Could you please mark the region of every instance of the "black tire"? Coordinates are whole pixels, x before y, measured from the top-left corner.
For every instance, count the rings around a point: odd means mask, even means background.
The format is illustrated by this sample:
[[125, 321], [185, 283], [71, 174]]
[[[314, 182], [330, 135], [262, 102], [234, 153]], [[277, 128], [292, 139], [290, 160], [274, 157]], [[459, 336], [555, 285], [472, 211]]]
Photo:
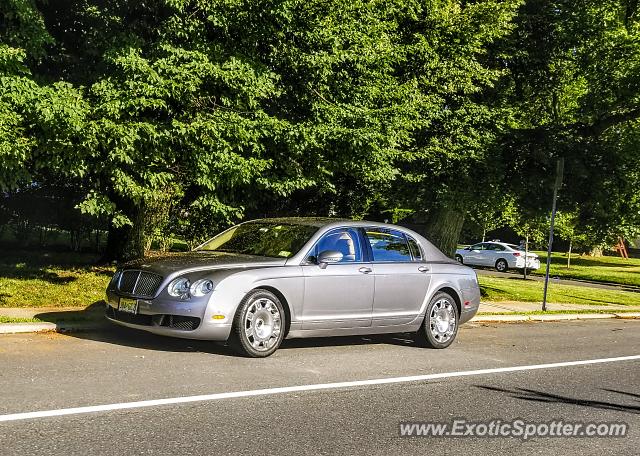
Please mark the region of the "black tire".
[[456, 254], [455, 256], [455, 260], [461, 264], [464, 264], [463, 257], [460, 255]]
[[[454, 299], [451, 295], [445, 292], [438, 292], [432, 298], [427, 307], [423, 323], [415, 336], [416, 343], [421, 346], [437, 349], [443, 349], [449, 347], [455, 339], [457, 334], [459, 323], [459, 315], [458, 308]], [[447, 313], [448, 323], [447, 331], [443, 331], [444, 327], [443, 318], [437, 319]]]
[[[286, 326], [286, 315], [282, 304], [276, 295], [267, 290], [257, 289], [247, 294], [238, 307], [234, 319], [229, 341], [229, 346], [242, 356], [257, 358], [269, 357], [278, 349], [283, 339]], [[248, 316], [253, 313], [253, 317]]]
[[506, 260], [501, 258], [496, 261], [495, 266], [496, 270], [497, 270], [500, 272], [505, 272], [509, 270], [508, 264]]

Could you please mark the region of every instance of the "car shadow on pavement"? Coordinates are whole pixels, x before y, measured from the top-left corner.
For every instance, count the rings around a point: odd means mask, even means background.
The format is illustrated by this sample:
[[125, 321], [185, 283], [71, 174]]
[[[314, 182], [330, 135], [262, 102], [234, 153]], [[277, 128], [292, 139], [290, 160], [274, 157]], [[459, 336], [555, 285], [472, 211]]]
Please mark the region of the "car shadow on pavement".
[[36, 319], [47, 322], [55, 323], [59, 330], [64, 330], [64, 327], [72, 323], [76, 326], [86, 326], [99, 323], [104, 319], [105, 302], [101, 300], [93, 303], [81, 310], [65, 310], [44, 312], [33, 315]]
[[[110, 322], [104, 317], [105, 301], [97, 301], [82, 310], [68, 311], [44, 312], [34, 316], [39, 320], [55, 323], [57, 331], [71, 337], [130, 347], [161, 351], [182, 352], [201, 352], [226, 356], [238, 356], [227, 344], [220, 342], [186, 339], [156, 335], [143, 331], [120, 326]], [[279, 350], [355, 345], [369, 345], [384, 344], [419, 348], [410, 334], [385, 334], [383, 335], [351, 336], [340, 337], [293, 339], [283, 341]]]
[[[569, 404], [606, 410], [618, 411], [636, 414], [640, 414], [640, 404], [634, 405], [624, 404], [586, 399], [581, 399], [524, 388], [507, 389], [495, 387], [479, 385], [473, 385], [477, 388], [500, 393], [507, 394], [514, 398], [529, 401], [547, 403]], [[602, 388], [605, 391], [613, 392], [638, 398], [640, 396], [630, 393]]]

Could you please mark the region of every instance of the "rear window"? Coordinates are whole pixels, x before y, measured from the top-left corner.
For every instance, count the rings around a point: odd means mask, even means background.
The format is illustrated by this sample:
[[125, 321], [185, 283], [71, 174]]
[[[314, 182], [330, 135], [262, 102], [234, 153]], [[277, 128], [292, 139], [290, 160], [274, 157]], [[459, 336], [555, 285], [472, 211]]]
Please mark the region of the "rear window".
[[366, 229], [366, 235], [371, 247], [373, 257], [373, 261], [380, 262], [408, 262], [412, 261], [411, 253], [409, 244], [404, 234], [398, 231], [385, 229]]

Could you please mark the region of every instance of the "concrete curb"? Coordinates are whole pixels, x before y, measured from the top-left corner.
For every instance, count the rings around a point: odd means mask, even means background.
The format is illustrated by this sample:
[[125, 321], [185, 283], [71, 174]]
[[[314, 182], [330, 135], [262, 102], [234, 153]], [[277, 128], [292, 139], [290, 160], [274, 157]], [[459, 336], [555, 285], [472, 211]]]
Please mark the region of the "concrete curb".
[[536, 314], [532, 315], [512, 314], [479, 315], [470, 320], [470, 322], [480, 323], [519, 322], [530, 322], [534, 321], [543, 322], [571, 321], [580, 320], [609, 319], [640, 319], [640, 312], [625, 312], [623, 313], [600, 313], [578, 314]]
[[640, 319], [640, 312], [626, 312], [624, 313], [619, 313], [615, 314], [617, 318], [628, 319]]
[[62, 333], [92, 330], [96, 329], [101, 326], [97, 323], [68, 323], [60, 322], [56, 323], [48, 322], [44, 322], [40, 323], [4, 323], [0, 324], [0, 334], [32, 333], [45, 332], [55, 332]]

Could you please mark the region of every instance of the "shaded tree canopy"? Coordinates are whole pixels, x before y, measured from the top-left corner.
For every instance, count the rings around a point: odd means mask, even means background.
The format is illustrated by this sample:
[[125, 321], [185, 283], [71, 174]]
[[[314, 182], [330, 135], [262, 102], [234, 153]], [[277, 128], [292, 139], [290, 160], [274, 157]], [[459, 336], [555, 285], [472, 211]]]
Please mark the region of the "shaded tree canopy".
[[640, 226], [638, 135], [640, 74], [638, 4], [632, 1], [562, 1], [434, 0], [348, 1], [246, 0], [60, 1], [0, 0], [0, 187], [5, 191], [29, 185], [63, 182], [83, 197], [78, 206], [85, 214], [108, 218], [110, 227], [109, 257], [125, 258], [142, 255], [151, 236], [170, 231], [195, 241], [243, 217], [281, 214], [363, 216], [414, 212], [415, 218], [426, 221], [430, 236], [446, 251], [454, 246], [466, 215], [478, 218], [486, 201], [522, 206], [531, 217], [542, 217], [548, 210], [555, 158], [564, 155], [568, 165], [560, 206], [575, 213], [597, 242]]

